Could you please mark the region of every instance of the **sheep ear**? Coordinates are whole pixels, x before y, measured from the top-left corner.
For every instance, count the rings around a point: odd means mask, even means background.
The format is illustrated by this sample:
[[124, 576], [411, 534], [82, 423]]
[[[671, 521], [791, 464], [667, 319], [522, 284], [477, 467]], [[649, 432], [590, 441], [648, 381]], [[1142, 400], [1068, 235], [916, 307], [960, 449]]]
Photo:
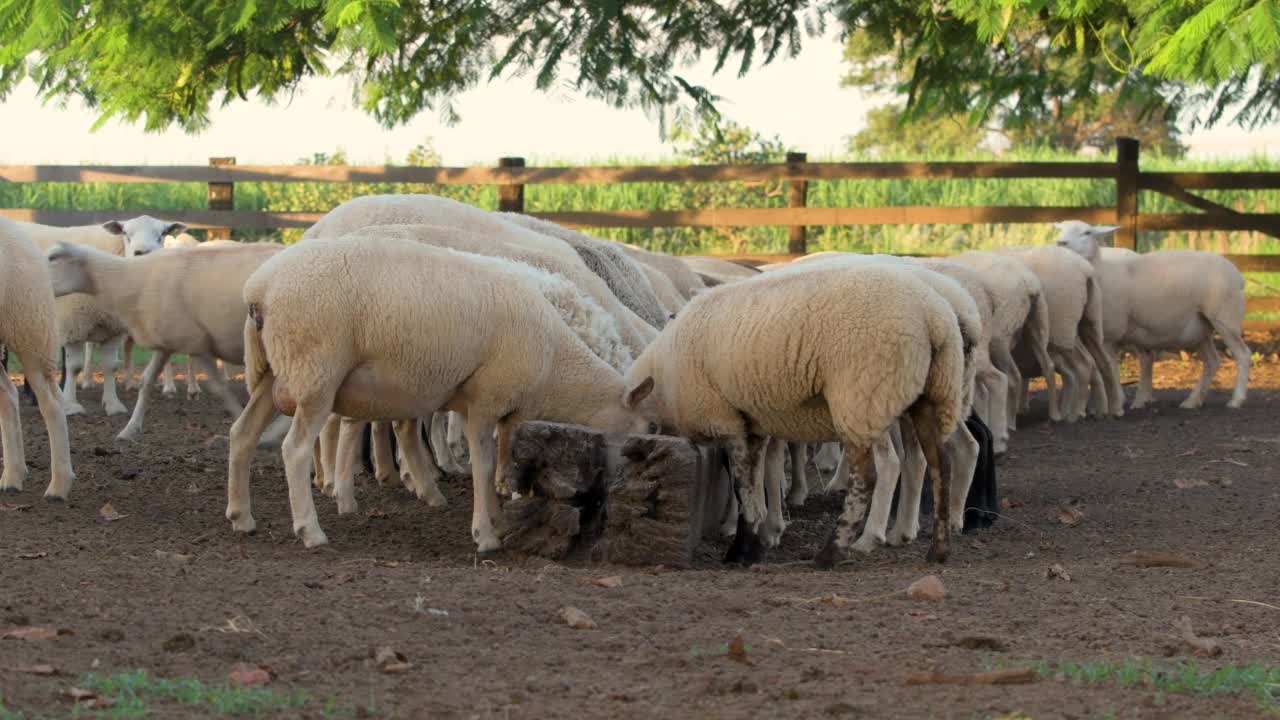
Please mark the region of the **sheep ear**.
[[1096, 236], [1100, 236], [1110, 234], [1118, 230], [1119, 225], [1095, 225], [1090, 228], [1089, 234]]
[[654, 380], [652, 376], [648, 376], [640, 384], [628, 391], [624, 397], [624, 407], [630, 409], [635, 407], [647, 397], [653, 389], [654, 385]]
[[69, 256], [68, 248], [63, 242], [57, 242], [47, 251], [46, 255], [47, 261], [52, 261]]
[[176, 237], [179, 234], [186, 231], [189, 228], [184, 224], [180, 222], [174, 222], [169, 224], [161, 234], [162, 237], [166, 235], [171, 235]]
[[118, 221], [113, 220], [102, 224], [103, 229], [112, 234], [117, 235], [124, 235], [124, 230], [122, 224]]

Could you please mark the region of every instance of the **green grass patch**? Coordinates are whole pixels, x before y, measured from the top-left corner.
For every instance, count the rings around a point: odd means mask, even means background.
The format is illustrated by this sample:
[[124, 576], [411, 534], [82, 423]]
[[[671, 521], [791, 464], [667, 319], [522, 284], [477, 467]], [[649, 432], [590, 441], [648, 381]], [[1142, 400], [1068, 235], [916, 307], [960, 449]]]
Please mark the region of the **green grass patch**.
[[1192, 662], [1183, 662], [1163, 667], [1155, 665], [1144, 659], [1129, 659], [1122, 662], [1091, 661], [1087, 662], [1038, 663], [1035, 667], [1045, 677], [1061, 677], [1073, 685], [1109, 685], [1122, 688], [1141, 688], [1164, 693], [1202, 696], [1222, 694], [1254, 696], [1269, 712], [1280, 712], [1280, 667], [1271, 667], [1258, 663], [1240, 666], [1226, 666], [1218, 668], [1203, 668]]
[[233, 717], [265, 717], [296, 714], [298, 710], [304, 708], [328, 718], [344, 718], [356, 715], [354, 708], [332, 699], [320, 701], [301, 691], [285, 691], [268, 688], [239, 687], [222, 684], [209, 684], [192, 677], [163, 678], [152, 675], [143, 669], [110, 675], [87, 674], [80, 681], [80, 686], [115, 702], [111, 707], [100, 710], [74, 709], [72, 717], [122, 718], [138, 718], [153, 715], [156, 706], [179, 705], [201, 713]]

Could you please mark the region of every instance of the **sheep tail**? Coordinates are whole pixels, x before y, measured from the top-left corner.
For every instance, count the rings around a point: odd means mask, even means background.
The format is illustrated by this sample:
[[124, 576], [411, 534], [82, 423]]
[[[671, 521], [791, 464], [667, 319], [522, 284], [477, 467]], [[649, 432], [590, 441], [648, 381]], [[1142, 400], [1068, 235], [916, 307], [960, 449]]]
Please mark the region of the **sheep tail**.
[[251, 314], [246, 318], [244, 330], [244, 343], [245, 353], [244, 358], [245, 380], [247, 388], [251, 391], [266, 374], [271, 371], [265, 347], [262, 341], [259, 324], [261, 320], [260, 316], [255, 317], [251, 309]]
[[923, 394], [933, 406], [943, 439], [949, 437], [962, 419], [962, 406], [964, 395], [964, 360], [963, 349], [964, 341], [958, 323], [946, 313], [939, 313], [930, 318], [929, 329], [931, 348], [930, 366], [926, 378]]

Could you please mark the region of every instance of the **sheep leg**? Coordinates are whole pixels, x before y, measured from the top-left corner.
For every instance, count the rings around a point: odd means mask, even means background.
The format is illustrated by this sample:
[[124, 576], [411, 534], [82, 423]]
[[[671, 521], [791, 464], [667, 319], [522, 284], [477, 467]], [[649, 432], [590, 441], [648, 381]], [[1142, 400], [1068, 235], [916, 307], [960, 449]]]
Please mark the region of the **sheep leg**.
[[38, 409], [44, 422], [49, 440], [51, 460], [51, 481], [43, 497], [52, 500], [65, 500], [68, 496], [75, 476], [72, 466], [66, 416], [62, 410], [54, 370], [40, 371], [38, 359], [19, 356], [24, 368], [36, 369], [24, 377], [37, 398]]
[[263, 449], [274, 449], [279, 447], [283, 438], [288, 431], [290, 427], [292, 420], [291, 416], [281, 415], [273, 421], [261, 435], [258, 441], [257, 447]]
[[[172, 360], [165, 364], [162, 373], [161, 385], [162, 389], [161, 392], [164, 397], [171, 397], [175, 396], [177, 392], [174, 375], [175, 372]], [[188, 357], [190, 361], [190, 354]]]
[[449, 413], [442, 411], [431, 414], [429, 421], [429, 433], [430, 447], [436, 462], [446, 473], [453, 475], [467, 474], [465, 470], [456, 462], [449, 448], [447, 438]]
[[469, 462], [469, 449], [463, 436], [463, 424], [464, 420], [460, 413], [450, 411], [447, 416], [447, 446], [452, 456], [453, 461], [459, 466], [463, 466]]
[[94, 381], [92, 373], [92, 364], [94, 343], [86, 341], [83, 344], [84, 359], [82, 367], [82, 372], [78, 383], [79, 389], [84, 390], [90, 389], [94, 386]]
[[898, 480], [901, 467], [900, 456], [892, 437], [896, 428], [896, 422], [894, 427], [880, 437], [873, 446], [872, 453], [876, 478], [866, 523], [859, 539], [851, 545], [854, 550], [866, 554], [885, 542], [894, 489], [898, 486]]
[[782, 487], [785, 476], [785, 463], [789, 445], [795, 445], [799, 443], [788, 443], [780, 438], [772, 437], [767, 441], [764, 460], [759, 471], [763, 474], [766, 508], [766, 517], [762, 527], [761, 539], [766, 547], [777, 547], [780, 543], [786, 524], [783, 512], [783, 499]]
[[[22, 431], [18, 390], [6, 370], [0, 379], [0, 393], [4, 394], [0, 401], [0, 448], [3, 452], [3, 472], [0, 476], [0, 493], [17, 493], [22, 491], [28, 473]], [[29, 372], [24, 362], [24, 371]]]
[[[1078, 384], [1074, 366], [1070, 361], [1070, 354], [1054, 350], [1051, 354], [1056, 355], [1056, 370], [1062, 377], [1061, 406], [1061, 419], [1069, 423], [1074, 422], [1079, 419], [1075, 408]], [[1046, 383], [1052, 383], [1052, 378], [1046, 373], [1045, 377]]]
[[234, 417], [238, 417], [243, 409], [228, 385], [219, 378], [215, 372], [214, 359], [209, 356], [200, 355], [191, 357], [196, 367], [202, 370], [207, 374], [211, 389], [214, 395], [221, 400], [227, 412]]
[[791, 458], [792, 476], [786, 499], [787, 505], [794, 507], [800, 507], [804, 505], [809, 493], [809, 480], [807, 471], [808, 459], [808, 446], [804, 443], [793, 442], [788, 444], [788, 450]]
[[328, 543], [327, 539], [319, 524], [311, 492], [310, 476], [314, 449], [317, 440], [332, 416], [333, 392], [298, 398], [297, 406], [290, 429], [282, 444], [282, 448], [294, 533], [302, 540], [305, 548], [313, 548]]
[[[202, 391], [197, 376], [197, 370], [194, 358], [189, 356], [187, 363], [186, 395], [190, 401], [200, 396]], [[216, 359], [208, 365], [209, 378], [213, 378], [216, 370]], [[229, 382], [224, 370], [219, 374], [224, 384]]]
[[135, 373], [134, 342], [131, 336], [126, 335], [123, 342], [122, 359], [123, 363], [122, 367], [126, 391], [137, 389], [137, 381], [135, 377]]
[[760, 435], [747, 434], [727, 437], [722, 441], [728, 457], [735, 496], [738, 502], [737, 529], [733, 541], [724, 558], [725, 563], [738, 562], [748, 567], [764, 558], [764, 548], [759, 536], [759, 530], [765, 514], [765, 508], [761, 506], [762, 497], [753, 489], [756, 472], [767, 437]]
[[1201, 342], [1198, 351], [1202, 359], [1202, 373], [1197, 383], [1189, 395], [1179, 406], [1184, 409], [1196, 409], [1201, 407], [1206, 393], [1212, 385], [1213, 380], [1220, 365], [1220, 356], [1213, 341], [1212, 334], [1208, 334]]
[[[251, 459], [255, 445], [273, 417], [275, 410], [272, 395], [275, 378], [273, 373], [268, 369], [251, 392], [249, 401], [244, 410], [231, 427], [229, 434], [230, 453], [228, 467], [228, 500], [226, 517], [232, 524], [233, 532], [253, 532], [257, 524], [252, 516], [249, 484]], [[281, 416], [288, 420], [289, 416]]]
[[[365, 428], [370, 423], [366, 421], [340, 417], [334, 453], [334, 462], [330, 476], [339, 516], [357, 512], [358, 504], [354, 496], [354, 467], [361, 439]], [[333, 417], [339, 417], [335, 413], [326, 424], [327, 431]]]
[[1213, 317], [1207, 318], [1214, 329], [1221, 337], [1229, 353], [1237, 366], [1234, 389], [1227, 407], [1234, 409], [1242, 407], [1247, 395], [1249, 377], [1251, 366], [1251, 350], [1243, 338], [1239, 320], [1234, 318], [1229, 320]]
[[993, 366], [1005, 375], [1006, 385], [1004, 394], [997, 393], [993, 398], [993, 402], [1003, 395], [1006, 404], [1005, 408], [1006, 424], [1008, 431], [1016, 430], [1016, 419], [1019, 409], [1017, 405], [1018, 392], [1023, 382], [1020, 371], [1012, 357], [1007, 341], [1000, 341], [991, 343], [991, 357]]
[[829, 493], [839, 491], [847, 490], [849, 486], [850, 470], [847, 461], [846, 456], [842, 453], [830, 480], [824, 488], [824, 492]]
[[1010, 426], [1007, 414], [1007, 404], [1008, 382], [1007, 377], [1001, 370], [989, 366], [982, 374], [981, 381], [990, 397], [987, 404], [988, 413], [983, 419], [993, 433], [993, 452], [997, 455], [1002, 455], [1007, 452]]
[[497, 464], [495, 471], [495, 490], [500, 497], [509, 497], [518, 490], [513, 483], [514, 468], [511, 456], [511, 448], [512, 434], [523, 420], [517, 418], [509, 417], [497, 424], [496, 435]]
[[1124, 392], [1119, 379], [1118, 364], [1113, 353], [1108, 351], [1103, 341], [1101, 329], [1092, 323], [1086, 323], [1081, 334], [1086, 355], [1100, 374], [1107, 401], [1107, 411], [1113, 417], [1122, 417], [1124, 413]]
[[945, 451], [950, 457], [951, 485], [949, 492], [951, 500], [950, 517], [952, 532], [963, 532], [967, 499], [979, 461], [980, 445], [965, 423], [961, 421], [948, 441]]
[[442, 474], [441, 470], [433, 460], [423, 440], [421, 429], [420, 420], [415, 418], [410, 420], [397, 420], [392, 423], [398, 445], [404, 457], [404, 465], [408, 470], [410, 480], [409, 487], [418, 499], [426, 502], [429, 507], [443, 507], [447, 505], [447, 501], [438, 487], [438, 481]]
[[1134, 351], [1139, 363], [1139, 383], [1133, 400], [1130, 405], [1130, 410], [1143, 409], [1153, 400], [1153, 369], [1155, 353], [1151, 351], [1138, 349]]
[[829, 570], [833, 568], [838, 560], [846, 555], [848, 548], [862, 531], [861, 525], [865, 522], [870, 502], [877, 485], [870, 447], [854, 451], [852, 442], [845, 440], [845, 452], [847, 465], [858, 468], [856, 478], [852, 481], [845, 497], [843, 512], [838, 519], [827, 542], [815, 558], [815, 565], [818, 569]]
[[375, 480], [384, 487], [392, 484], [396, 471], [390, 443], [389, 434], [392, 430], [386, 421], [376, 421], [372, 423], [371, 434], [372, 451]]
[[726, 489], [726, 500], [720, 526], [720, 537], [733, 538], [738, 528], [739, 505], [731, 474], [727, 468], [721, 468], [718, 472], [718, 480]]
[[887, 545], [896, 546], [916, 540], [919, 534], [919, 516], [926, 464], [925, 456], [910, 417], [904, 415], [898, 423], [900, 441], [902, 445], [901, 482], [902, 490], [899, 495], [896, 515], [893, 526], [886, 538]]
[[105, 412], [109, 416], [125, 414], [129, 411], [120, 400], [118, 396], [116, 372], [120, 365], [119, 355], [124, 341], [124, 335], [112, 339], [101, 346], [102, 360], [102, 368], [104, 376], [104, 380], [102, 400]]
[[469, 412], [466, 416], [464, 431], [471, 451], [471, 456], [474, 502], [471, 530], [479, 552], [491, 552], [501, 548], [501, 541], [495, 526], [495, 521], [500, 505], [494, 483], [496, 445], [493, 422], [480, 419], [479, 413]]
[[937, 409], [928, 401], [916, 403], [910, 411], [912, 422], [928, 465], [929, 477], [933, 487], [934, 514], [931, 542], [926, 557], [927, 561], [937, 563], [945, 562], [949, 552], [950, 515], [951, 503], [951, 462], [943, 447], [944, 438]]
[[1047, 387], [1050, 420], [1056, 422], [1062, 419], [1054, 374], [1057, 370], [1049, 351], [1049, 318], [1047, 302], [1042, 296], [1035, 300], [1031, 316], [1026, 326], [1026, 338], [1030, 342], [1032, 351], [1040, 365]]
[[65, 369], [63, 381], [63, 395], [62, 404], [66, 415], [76, 415], [84, 413], [85, 409], [77, 400], [77, 388], [76, 377], [85, 364], [84, 344], [74, 343], [64, 346], [65, 364]]
[[336, 493], [334, 480], [337, 446], [341, 425], [341, 417], [333, 413], [326, 421], [318, 437], [316, 448], [317, 452], [316, 457], [313, 482], [315, 486], [323, 495], [332, 496]]
[[133, 440], [141, 431], [154, 381], [164, 363], [168, 361], [171, 353], [164, 350], [155, 350], [143, 374], [142, 382], [130, 421], [117, 437], [121, 440]]

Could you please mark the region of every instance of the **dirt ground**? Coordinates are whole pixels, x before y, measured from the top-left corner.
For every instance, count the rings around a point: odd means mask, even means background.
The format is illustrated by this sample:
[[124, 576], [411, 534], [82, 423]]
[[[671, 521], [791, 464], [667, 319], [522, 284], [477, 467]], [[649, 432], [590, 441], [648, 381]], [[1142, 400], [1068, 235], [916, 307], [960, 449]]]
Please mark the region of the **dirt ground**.
[[[819, 497], [793, 516], [782, 546], [753, 570], [722, 567], [710, 545], [696, 569], [560, 567], [543, 560], [476, 556], [469, 536], [470, 480], [450, 478], [447, 510], [429, 510], [403, 491], [358, 482], [359, 514], [340, 518], [328, 497], [316, 502], [331, 545], [308, 552], [292, 537], [279, 453], [258, 451], [252, 475], [257, 535], [237, 537], [224, 519], [227, 418], [213, 401], [158, 398], [140, 443], [114, 441], [125, 419], [103, 417], [96, 389], [84, 393], [88, 415], [70, 418], [77, 478], [69, 504], [42, 501], [49, 468], [45, 432], [33, 407], [22, 407], [31, 475], [24, 493], [0, 497], [0, 633], [28, 624], [59, 629], [53, 640], [0, 639], [0, 696], [5, 707], [29, 717], [66, 716], [74, 709], [64, 692], [86, 674], [141, 670], [222, 684], [237, 661], [269, 666], [275, 677], [267, 687], [317, 698], [288, 716], [479, 717], [920, 717], [1258, 717], [1266, 713], [1255, 696], [1162, 694], [1151, 689], [1072, 685], [1050, 673], [1033, 684], [993, 686], [907, 685], [908, 676], [929, 669], [961, 674], [1046, 663], [1149, 658], [1156, 666], [1191, 657], [1172, 626], [1183, 615], [1224, 650], [1217, 658], [1194, 658], [1202, 667], [1280, 662], [1280, 609], [1235, 600], [1280, 605], [1280, 562], [1276, 557], [1280, 491], [1273, 463], [1280, 459], [1280, 364], [1262, 362], [1244, 410], [1225, 410], [1227, 362], [1204, 410], [1177, 410], [1186, 389], [1160, 389], [1155, 407], [1115, 420], [1049, 426], [1038, 397], [997, 471], [1006, 513], [992, 529], [964, 535], [943, 567], [924, 563], [925, 541], [881, 551], [824, 574], [808, 564], [830, 527], [837, 498]], [[941, 576], [947, 598], [937, 603], [908, 600], [904, 588], [929, 572]], [[1187, 388], [1199, 369], [1162, 361], [1157, 386]], [[1129, 563], [1134, 552], [1172, 554], [1196, 567], [1143, 567]], [[392, 647], [410, 665], [397, 673], [381, 672], [368, 658], [379, 647]], [[210, 706], [152, 705], [155, 717], [213, 716]], [[595, 629], [571, 629], [557, 617], [564, 606], [580, 608], [596, 622]], [[16, 671], [48, 663], [58, 674], [47, 678]], [[615, 574], [622, 586], [601, 588], [590, 581]], [[1065, 508], [1084, 518], [1071, 527], [1058, 518]], [[108, 502], [122, 518], [107, 522], [99, 513]], [[746, 654], [726, 651], [740, 634]], [[1071, 579], [1046, 575], [1058, 565]]]

